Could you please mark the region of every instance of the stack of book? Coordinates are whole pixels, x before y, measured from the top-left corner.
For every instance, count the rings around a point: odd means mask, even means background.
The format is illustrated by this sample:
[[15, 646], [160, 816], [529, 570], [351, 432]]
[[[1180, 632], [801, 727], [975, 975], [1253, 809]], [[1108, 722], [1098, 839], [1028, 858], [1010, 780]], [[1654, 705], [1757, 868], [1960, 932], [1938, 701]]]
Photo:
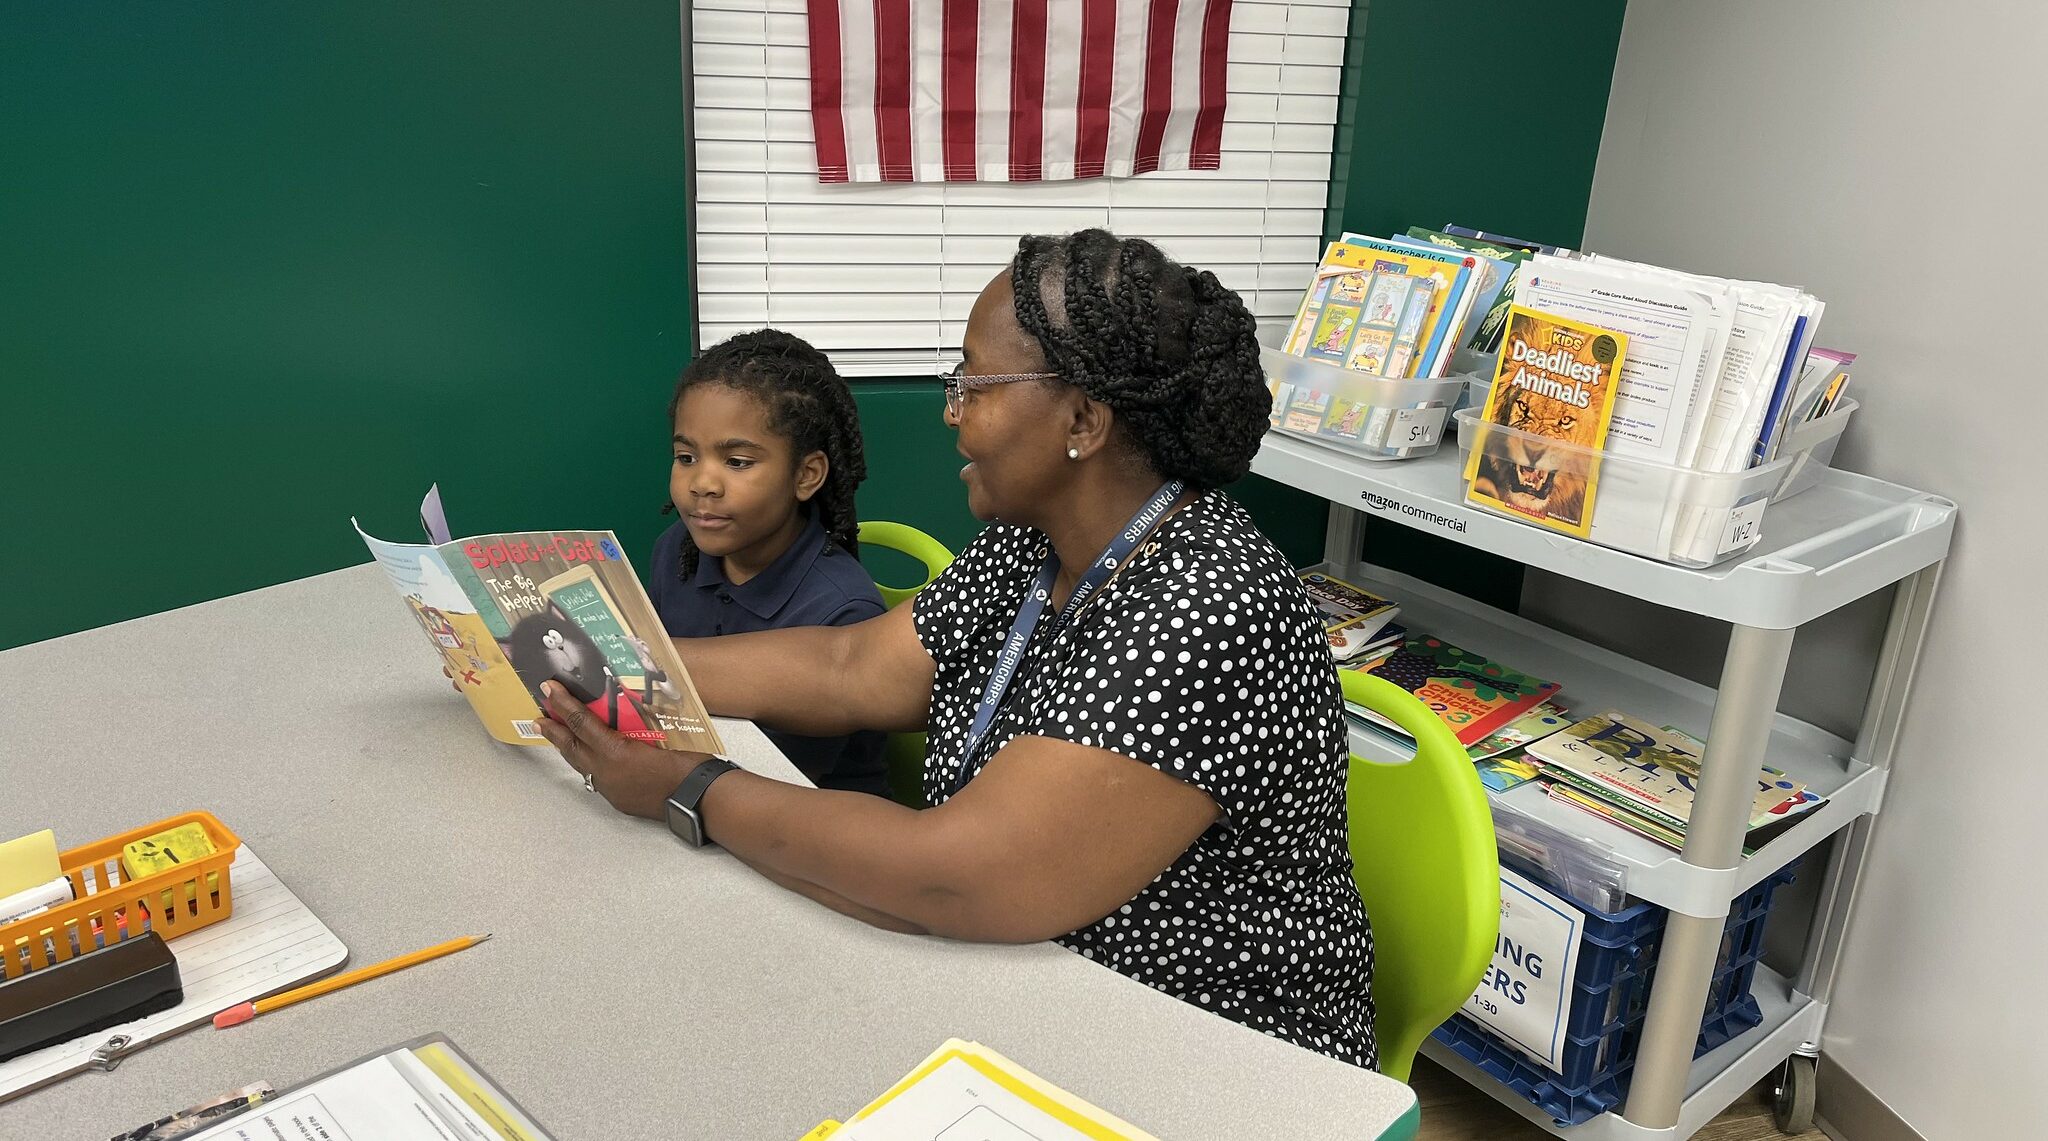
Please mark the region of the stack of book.
[[1405, 628], [1391, 621], [1401, 611], [1398, 605], [1358, 586], [1319, 572], [1304, 572], [1300, 576], [1305, 593], [1323, 615], [1326, 634], [1333, 658], [1339, 662], [1346, 662], [1399, 643], [1405, 636]]
[[[1536, 770], [1522, 755], [1528, 745], [1569, 725], [1557, 697], [1562, 685], [1524, 673], [1428, 634], [1409, 634], [1399, 642], [1362, 656], [1342, 668], [1372, 673], [1415, 695], [1443, 721], [1476, 764], [1483, 784], [1502, 792], [1535, 778]], [[1413, 749], [1415, 740], [1395, 723], [1374, 710], [1347, 702], [1347, 713], [1359, 724], [1399, 748]]]
[[[1282, 343], [1285, 353], [1366, 376], [1398, 380], [1435, 379], [1472, 368], [1515, 269], [1528, 253], [1449, 233], [1419, 229], [1390, 239], [1350, 233], [1328, 246]], [[1272, 424], [1287, 431], [1376, 448], [1434, 441], [1445, 414], [1402, 421], [1399, 409], [1448, 408], [1443, 399], [1390, 399], [1386, 391], [1343, 382], [1333, 373], [1311, 382], [1274, 378]]]
[[[1527, 747], [1527, 754], [1540, 770], [1550, 797], [1675, 850], [1682, 850], [1689, 825], [1704, 744], [1676, 728], [1654, 727], [1615, 711], [1582, 720]], [[1796, 819], [1825, 803], [1825, 799], [1777, 769], [1760, 767], [1744, 851], [1747, 855], [1789, 827]]]

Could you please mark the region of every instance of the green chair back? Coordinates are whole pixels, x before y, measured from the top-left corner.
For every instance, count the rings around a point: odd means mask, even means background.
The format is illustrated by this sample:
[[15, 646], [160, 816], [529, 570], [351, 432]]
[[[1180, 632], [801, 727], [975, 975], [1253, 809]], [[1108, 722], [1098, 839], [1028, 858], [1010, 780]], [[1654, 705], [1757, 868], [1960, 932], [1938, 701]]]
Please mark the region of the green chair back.
[[[865, 521], [859, 524], [858, 541], [862, 544], [899, 552], [921, 563], [925, 570], [925, 578], [915, 586], [904, 588], [876, 584], [886, 606], [892, 608], [913, 597], [948, 567], [954, 556], [949, 550], [926, 533], [904, 524], [881, 521]], [[921, 781], [926, 752], [926, 735], [922, 733], [895, 733], [889, 735], [883, 747], [891, 796], [900, 803], [917, 808], [926, 807]]]
[[943, 572], [953, 559], [952, 553], [935, 539], [918, 529], [904, 524], [881, 521], [865, 521], [858, 524], [858, 543], [901, 553], [922, 564], [926, 570], [924, 579], [912, 587], [894, 587], [877, 584], [885, 605], [892, 608], [914, 596]]
[[1386, 716], [1417, 741], [1416, 758], [1405, 764], [1382, 764], [1351, 756], [1347, 792], [1348, 828], [1355, 878], [1374, 932], [1376, 1032], [1381, 1073], [1408, 1081], [1415, 1054], [1429, 1033], [1461, 1008], [1478, 987], [1494, 953], [1498, 932], [1500, 889], [1497, 845], [1489, 803], [1472, 761], [1446, 725], [1413, 695], [1384, 679], [1354, 670], [1338, 671], [1346, 700]]

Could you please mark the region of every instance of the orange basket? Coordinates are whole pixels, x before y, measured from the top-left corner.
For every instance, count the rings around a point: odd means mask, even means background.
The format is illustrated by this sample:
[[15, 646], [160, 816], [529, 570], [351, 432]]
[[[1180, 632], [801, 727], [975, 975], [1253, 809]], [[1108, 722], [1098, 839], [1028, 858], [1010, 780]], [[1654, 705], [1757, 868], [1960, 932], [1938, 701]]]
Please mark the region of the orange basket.
[[[210, 813], [193, 811], [62, 853], [60, 864], [74, 891], [74, 900], [33, 916], [0, 926], [0, 977], [10, 979], [152, 930], [168, 941], [229, 917], [233, 908], [229, 870], [240, 840]], [[120, 862], [124, 846], [185, 824], [199, 824], [212, 842], [216, 852], [198, 860], [127, 881]]]

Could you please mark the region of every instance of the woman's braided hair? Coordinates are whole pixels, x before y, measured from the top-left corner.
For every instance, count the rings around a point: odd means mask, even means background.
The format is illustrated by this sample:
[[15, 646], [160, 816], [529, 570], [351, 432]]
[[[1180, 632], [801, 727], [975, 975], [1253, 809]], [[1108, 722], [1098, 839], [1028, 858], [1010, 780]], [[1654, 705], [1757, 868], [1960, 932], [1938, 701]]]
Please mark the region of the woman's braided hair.
[[1212, 273], [1175, 264], [1151, 243], [1091, 228], [1065, 237], [1026, 236], [1011, 266], [1016, 318], [1041, 346], [1050, 369], [1108, 407], [1155, 474], [1204, 490], [1243, 478], [1267, 428], [1271, 404], [1260, 359], [1255, 321], [1238, 294], [1224, 287]]
[[[807, 506], [819, 515], [829, 539], [851, 554], [858, 555], [855, 491], [868, 475], [857, 407], [850, 389], [826, 355], [801, 338], [776, 329], [766, 328], [736, 335], [698, 355], [682, 372], [668, 407], [671, 425], [686, 393], [694, 387], [715, 383], [755, 397], [767, 409], [770, 429], [790, 441], [796, 461], [816, 450], [824, 453], [830, 463], [827, 478]], [[687, 581], [695, 575], [699, 552], [686, 526], [681, 540], [680, 577]]]

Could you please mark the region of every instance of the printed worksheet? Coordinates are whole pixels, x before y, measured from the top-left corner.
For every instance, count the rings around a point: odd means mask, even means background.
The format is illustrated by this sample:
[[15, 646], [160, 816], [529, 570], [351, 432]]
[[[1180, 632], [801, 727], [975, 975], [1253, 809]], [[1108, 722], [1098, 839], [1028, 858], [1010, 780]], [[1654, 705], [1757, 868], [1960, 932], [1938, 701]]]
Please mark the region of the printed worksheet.
[[271, 1141], [315, 1138], [321, 1141], [546, 1141], [546, 1135], [444, 1045], [432, 1043], [414, 1049], [401, 1048], [294, 1089], [196, 1136], [195, 1141]]
[[832, 1141], [1157, 1141], [1151, 1135], [1044, 1082], [991, 1051], [974, 1044], [955, 1041], [947, 1044], [905, 1081], [832, 1135]]

